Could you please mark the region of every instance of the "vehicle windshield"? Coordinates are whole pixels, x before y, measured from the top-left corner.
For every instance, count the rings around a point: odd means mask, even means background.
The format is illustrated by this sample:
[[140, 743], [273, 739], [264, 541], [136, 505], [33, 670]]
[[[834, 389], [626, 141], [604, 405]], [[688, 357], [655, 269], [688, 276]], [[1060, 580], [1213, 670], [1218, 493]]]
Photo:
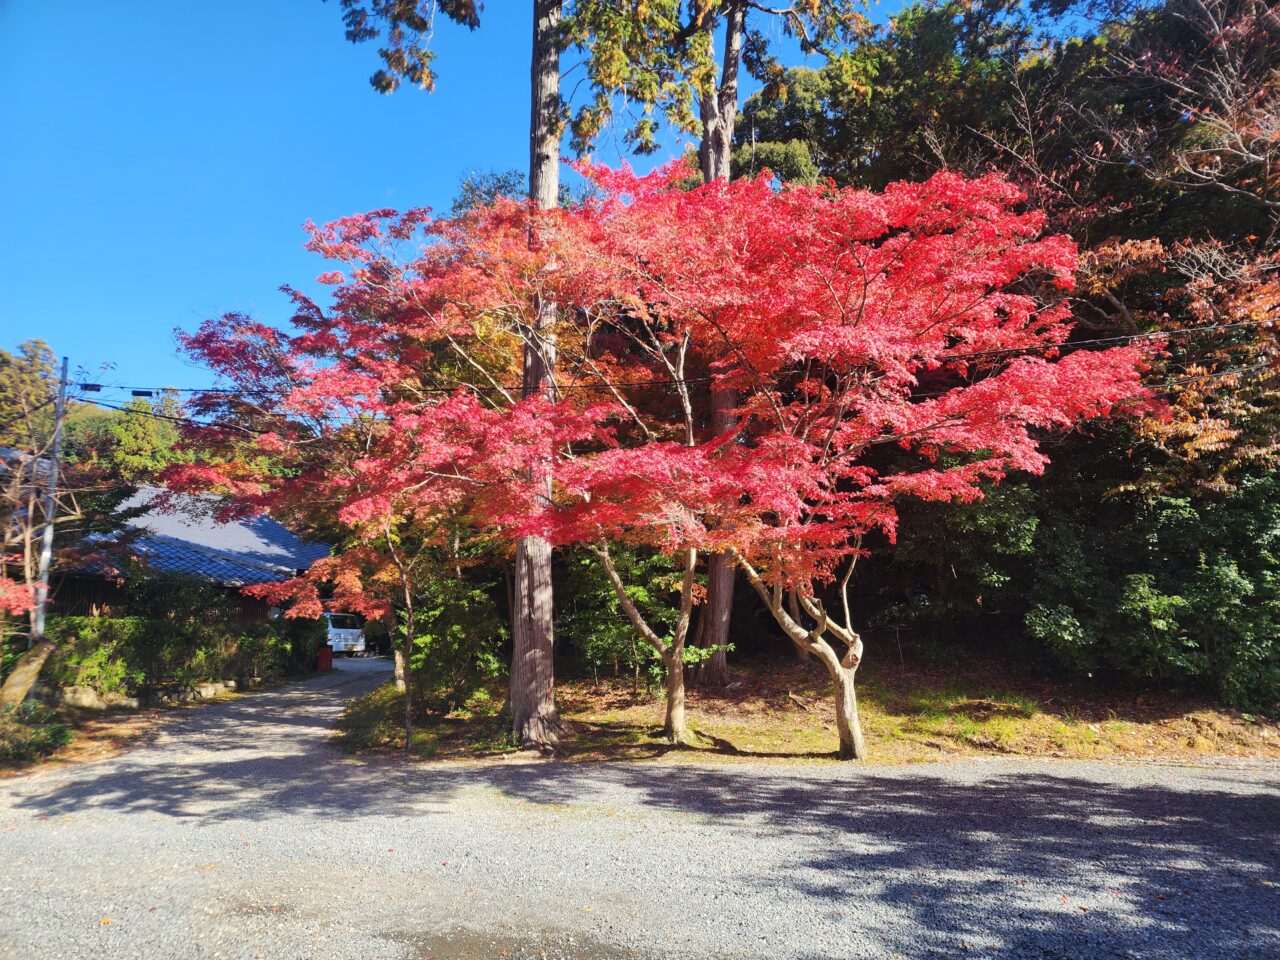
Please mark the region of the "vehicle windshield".
[[355, 617], [350, 615], [331, 614], [327, 616], [331, 626], [338, 629], [358, 629], [359, 625]]

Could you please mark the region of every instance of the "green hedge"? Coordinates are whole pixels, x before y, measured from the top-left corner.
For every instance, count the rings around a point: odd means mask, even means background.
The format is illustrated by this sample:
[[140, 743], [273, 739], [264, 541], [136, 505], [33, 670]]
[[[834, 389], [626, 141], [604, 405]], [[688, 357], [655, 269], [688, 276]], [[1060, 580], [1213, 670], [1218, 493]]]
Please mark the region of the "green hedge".
[[46, 633], [59, 644], [44, 668], [44, 678], [59, 686], [84, 686], [101, 693], [132, 693], [171, 684], [184, 686], [204, 681], [301, 673], [311, 669], [317, 648], [327, 639], [323, 620], [283, 619], [248, 625], [215, 621], [121, 618], [59, 617], [50, 619]]

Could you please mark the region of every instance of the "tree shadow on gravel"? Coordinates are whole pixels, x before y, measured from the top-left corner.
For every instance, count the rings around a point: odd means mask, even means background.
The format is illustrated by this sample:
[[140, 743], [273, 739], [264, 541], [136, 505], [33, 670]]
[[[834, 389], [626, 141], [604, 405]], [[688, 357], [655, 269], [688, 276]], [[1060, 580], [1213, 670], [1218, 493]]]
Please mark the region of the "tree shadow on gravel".
[[[484, 780], [510, 795], [538, 803], [578, 802], [622, 785], [650, 807], [699, 816], [761, 835], [796, 836], [795, 859], [749, 881], [812, 906], [796, 920], [828, 928], [852, 921], [880, 940], [885, 957], [996, 957], [1014, 960], [1119, 957], [1271, 960], [1280, 955], [1280, 783], [1273, 776], [1250, 784], [1243, 773], [1186, 772], [1183, 784], [1171, 785], [1182, 771], [1114, 768], [1100, 780], [1055, 773], [1052, 764], [990, 764], [990, 769], [966, 781], [943, 768], [772, 773], [760, 770], [602, 767], [560, 775], [526, 770], [485, 771]], [[887, 924], [867, 921], [889, 907]], [[811, 960], [829, 960], [832, 954], [814, 953]]]
[[[629, 764], [492, 763], [480, 766], [407, 764], [394, 759], [347, 757], [303, 728], [323, 724], [323, 715], [283, 722], [277, 711], [291, 701], [251, 698], [216, 707], [230, 726], [244, 725], [244, 740], [229, 739], [225, 728], [139, 749], [113, 760], [3, 784], [9, 806], [43, 817], [99, 811], [140, 812], [203, 823], [257, 821], [283, 816], [350, 819], [387, 813], [424, 818], [461, 815], [449, 802], [478, 789], [534, 805], [572, 805], [590, 817], [622, 806], [656, 818], [691, 817], [721, 845], [753, 846], [753, 873], [726, 863], [725, 877], [795, 903], [795, 923], [812, 925], [815, 937], [848, 935], [851, 928], [875, 947], [868, 956], [927, 958], [1232, 958], [1259, 960], [1280, 956], [1280, 774], [1003, 761], [927, 767], [837, 768], [684, 767]], [[812, 960], [840, 955], [814, 951]]]
[[1084, 957], [1271, 958], [1280, 955], [1280, 850], [1277, 846], [1280, 800], [1275, 784], [1242, 785], [1233, 776], [1200, 774], [1183, 788], [1144, 782], [1138, 774], [1121, 784], [1053, 774], [1047, 767], [1028, 774], [991, 773], [972, 782], [918, 768], [843, 773], [599, 765], [526, 764], [478, 767], [412, 767], [303, 752], [292, 758], [215, 759], [179, 767], [100, 763], [92, 774], [20, 798], [16, 805], [47, 816], [105, 808], [203, 820], [254, 820], [280, 813], [321, 817], [373, 815], [391, 808], [407, 813], [448, 815], [447, 802], [465, 788], [486, 788], [530, 804], [623, 804], [707, 819], [708, 829], [738, 831], [793, 845], [764, 875], [743, 878], [809, 905], [796, 921], [833, 929], [851, 922], [882, 942], [886, 956], [931, 957], [1072, 958]]

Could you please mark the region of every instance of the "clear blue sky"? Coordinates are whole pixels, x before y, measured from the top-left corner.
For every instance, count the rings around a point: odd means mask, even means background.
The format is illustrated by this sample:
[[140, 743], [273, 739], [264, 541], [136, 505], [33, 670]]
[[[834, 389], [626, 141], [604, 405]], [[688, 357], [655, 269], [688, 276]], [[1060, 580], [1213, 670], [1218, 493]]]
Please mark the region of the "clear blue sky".
[[[217, 3], [146, 2], [133, 4], [0, 0], [0, 347], [40, 336], [79, 367], [116, 366], [94, 378], [122, 385], [204, 386], [209, 377], [176, 355], [172, 330], [233, 309], [279, 323], [288, 313], [277, 287], [286, 282], [307, 289], [323, 263], [301, 249], [301, 224], [374, 208], [427, 205], [446, 210], [460, 178], [470, 171], [526, 168], [531, 4], [525, 0], [490, 0], [481, 29], [473, 33], [442, 23], [436, 37], [438, 88], [432, 95], [411, 88], [383, 97], [370, 88], [367, 77], [378, 67], [375, 44], [352, 45], [343, 38], [339, 5], [312, 0], [221, 0]], [[618, 151], [603, 144], [596, 157], [615, 163]]]

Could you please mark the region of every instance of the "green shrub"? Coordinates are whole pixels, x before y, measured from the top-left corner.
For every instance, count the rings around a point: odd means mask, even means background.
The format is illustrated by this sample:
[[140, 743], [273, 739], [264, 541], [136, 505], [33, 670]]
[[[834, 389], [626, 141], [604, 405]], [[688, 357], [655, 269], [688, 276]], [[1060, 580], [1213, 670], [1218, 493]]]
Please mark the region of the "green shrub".
[[4, 710], [0, 715], [0, 761], [25, 761], [37, 759], [47, 755], [70, 742], [72, 735], [70, 727], [49, 707], [34, 701], [28, 701], [12, 709]]
[[1114, 497], [1099, 504], [1092, 515], [1080, 510], [1051, 517], [1037, 536], [1039, 550], [1029, 595], [1035, 598], [1024, 618], [1028, 633], [1061, 666], [1074, 675], [1094, 674], [1175, 687], [1201, 687], [1234, 707], [1270, 714], [1280, 713], [1280, 486], [1270, 475], [1243, 479], [1238, 488], [1224, 494], [1198, 497]]
[[327, 623], [324, 619], [280, 618], [267, 623], [270, 633], [269, 645], [272, 652], [273, 661], [282, 673], [293, 674], [309, 672], [314, 669], [317, 651], [328, 640]]
[[289, 650], [288, 646], [273, 623], [239, 626], [227, 632], [232, 635], [221, 651], [216, 669], [222, 677], [262, 677], [295, 672], [287, 668]]
[[131, 663], [141, 670], [144, 686], [153, 687], [170, 680], [186, 685], [201, 681], [223, 678], [221, 666], [232, 658], [242, 629], [229, 621], [232, 615], [231, 597], [225, 590], [197, 578], [182, 574], [150, 572], [127, 580], [128, 608], [132, 616], [147, 620], [153, 625], [139, 635], [131, 651]]
[[128, 577], [126, 591], [128, 609], [133, 616], [145, 619], [190, 624], [228, 621], [233, 614], [232, 596], [224, 589], [199, 578], [184, 574], [140, 571], [138, 575]]
[[[475, 582], [465, 578], [443, 576], [426, 582], [417, 601], [414, 647], [410, 665], [414, 693], [417, 701], [432, 711], [446, 713], [464, 704], [483, 689], [486, 683], [501, 676], [505, 668], [500, 653], [508, 632], [491, 594], [494, 584]], [[404, 623], [399, 628], [403, 638]]]
[[[557, 635], [572, 639], [593, 675], [606, 668], [616, 676], [631, 675], [634, 686], [662, 687], [666, 673], [655, 650], [640, 638], [622, 611], [615, 591], [598, 558], [586, 551], [576, 551], [567, 558], [564, 579], [557, 592]], [[673, 630], [677, 620], [680, 577], [669, 558], [661, 554], [617, 544], [610, 552], [631, 599], [656, 631], [665, 635]], [[690, 663], [702, 653], [687, 646], [685, 660]]]
[[968, 504], [905, 500], [899, 505], [897, 540], [860, 565], [855, 585], [865, 592], [858, 609], [872, 635], [898, 639], [901, 632], [920, 652], [942, 659], [953, 653], [946, 645], [965, 640], [967, 633], [986, 634], [1005, 607], [1017, 607], [1018, 572], [1025, 569], [1033, 555], [1039, 522], [1031, 490], [1026, 485], [1015, 482], [985, 488], [983, 498]]
[[280, 619], [258, 624], [245, 625], [221, 621], [203, 622], [140, 618], [50, 617], [46, 633], [59, 644], [44, 668], [44, 677], [57, 686], [87, 686], [100, 694], [140, 692], [174, 682], [185, 687], [199, 682], [251, 676], [260, 677], [303, 673], [313, 669], [316, 651], [327, 637], [323, 620]]
[[138, 618], [50, 617], [46, 626], [46, 635], [58, 644], [43, 668], [43, 676], [57, 686], [87, 686], [101, 694], [131, 691], [144, 683], [146, 679], [137, 654], [138, 650], [149, 645], [147, 635], [155, 626], [149, 621]]

